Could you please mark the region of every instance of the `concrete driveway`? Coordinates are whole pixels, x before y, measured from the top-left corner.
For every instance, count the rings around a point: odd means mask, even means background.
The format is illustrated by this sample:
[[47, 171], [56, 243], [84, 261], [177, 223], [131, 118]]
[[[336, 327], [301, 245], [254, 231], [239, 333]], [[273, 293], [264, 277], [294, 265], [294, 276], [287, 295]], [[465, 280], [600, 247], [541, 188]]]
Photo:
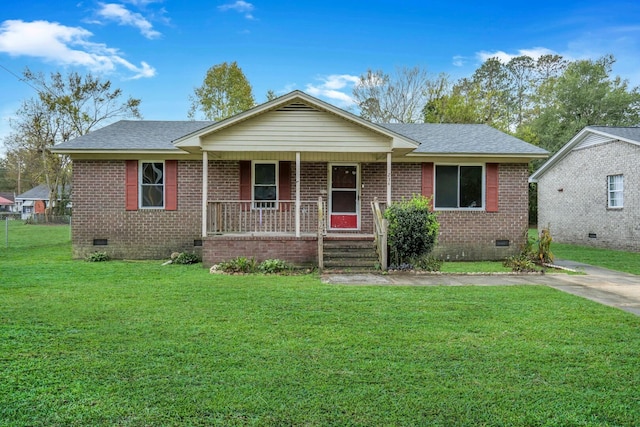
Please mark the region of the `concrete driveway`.
[[436, 286], [442, 285], [455, 286], [473, 285], [477, 286], [516, 285], [526, 285], [531, 284], [544, 285], [632, 313], [640, 317], [640, 276], [605, 269], [570, 261], [556, 260], [557, 265], [584, 273], [583, 275], [573, 275], [560, 273], [544, 274], [482, 274], [478, 275], [468, 274], [461, 275], [453, 274], [431, 274], [397, 273], [385, 275], [369, 273], [354, 274], [332, 273], [323, 274], [322, 278], [323, 282], [333, 284], [358, 285]]

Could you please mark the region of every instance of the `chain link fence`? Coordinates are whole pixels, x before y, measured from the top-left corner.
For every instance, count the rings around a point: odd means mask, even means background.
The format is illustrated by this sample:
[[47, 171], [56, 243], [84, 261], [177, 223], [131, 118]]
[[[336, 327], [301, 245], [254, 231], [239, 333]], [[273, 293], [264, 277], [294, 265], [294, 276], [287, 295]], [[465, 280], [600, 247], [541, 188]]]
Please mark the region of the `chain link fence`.
[[67, 225], [71, 223], [71, 215], [58, 215], [36, 214], [32, 214], [31, 217], [25, 220], [25, 223], [30, 224], [38, 224], [42, 225], [47, 224], [67, 224]]

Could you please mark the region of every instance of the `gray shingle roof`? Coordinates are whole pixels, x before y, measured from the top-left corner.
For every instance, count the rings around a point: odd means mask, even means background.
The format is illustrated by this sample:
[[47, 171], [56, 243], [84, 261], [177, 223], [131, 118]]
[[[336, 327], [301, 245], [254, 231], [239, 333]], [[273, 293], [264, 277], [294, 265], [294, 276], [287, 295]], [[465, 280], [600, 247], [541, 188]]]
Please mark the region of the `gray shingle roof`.
[[55, 149], [76, 150], [160, 150], [181, 151], [173, 146], [172, 142], [180, 137], [187, 135], [215, 123], [208, 121], [135, 121], [122, 120], [70, 141], [56, 145]]
[[[16, 196], [16, 199], [33, 200], [49, 200], [49, 187], [45, 184], [41, 184], [21, 194]], [[65, 188], [66, 189], [65, 193], [69, 194], [71, 188], [68, 184]], [[59, 195], [62, 191], [62, 186], [58, 186], [58, 190]]]
[[591, 129], [595, 131], [603, 132], [619, 138], [636, 141], [640, 144], [640, 127], [620, 127], [598, 126], [588, 126], [587, 129]]
[[[546, 151], [486, 125], [479, 124], [422, 124], [383, 124], [382, 126], [396, 133], [412, 139], [420, 144], [414, 153], [427, 154], [467, 154], [476, 155], [485, 154], [494, 155], [498, 154], [515, 155], [547, 155]], [[112, 151], [129, 150], [153, 150], [182, 151], [174, 147], [173, 141], [215, 123], [210, 121], [129, 121], [123, 120], [110, 125], [73, 140], [59, 144], [55, 148], [71, 151], [76, 150], [82, 151], [89, 150]]]
[[421, 144], [413, 153], [432, 154], [509, 154], [544, 155], [549, 153], [545, 150], [484, 124], [442, 124], [422, 123], [420, 124], [382, 124], [385, 128], [408, 137]]

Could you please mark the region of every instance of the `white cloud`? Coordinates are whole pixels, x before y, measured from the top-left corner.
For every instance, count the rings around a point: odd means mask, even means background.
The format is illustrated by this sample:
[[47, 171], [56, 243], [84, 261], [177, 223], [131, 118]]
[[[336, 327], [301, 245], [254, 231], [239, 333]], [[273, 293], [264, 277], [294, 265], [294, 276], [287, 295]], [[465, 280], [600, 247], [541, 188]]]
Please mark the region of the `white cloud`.
[[457, 55], [452, 58], [453, 60], [452, 64], [457, 67], [461, 67], [465, 65], [466, 61], [466, 58], [460, 55]]
[[162, 0], [123, 0], [123, 2], [131, 4], [135, 6], [142, 7], [144, 7], [150, 4], [155, 3], [161, 3], [164, 1]]
[[161, 33], [153, 29], [152, 24], [140, 14], [132, 12], [125, 8], [123, 5], [110, 3], [108, 4], [100, 3], [101, 9], [96, 13], [100, 16], [109, 20], [116, 21], [119, 25], [136, 27], [140, 31], [143, 36], [149, 39], [157, 38], [161, 36]]
[[360, 77], [346, 74], [338, 75], [337, 74], [317, 78], [323, 83], [315, 85], [310, 83], [306, 85], [306, 92], [313, 96], [326, 99], [339, 107], [345, 108], [353, 106], [355, 103], [350, 94], [353, 87], [359, 80]]
[[114, 72], [119, 65], [134, 73], [132, 78], [153, 77], [156, 73], [155, 69], [144, 62], [137, 66], [124, 59], [117, 49], [108, 47], [104, 44], [87, 41], [93, 34], [89, 31], [80, 27], [68, 27], [55, 22], [41, 21], [26, 22], [19, 20], [8, 20], [0, 23], [0, 51], [13, 56], [26, 56], [39, 58], [45, 61], [61, 65], [83, 66], [95, 72]]
[[230, 3], [219, 6], [218, 9], [222, 11], [235, 10], [233, 11], [244, 14], [245, 18], [252, 20], [255, 19], [252, 13], [255, 8], [253, 4], [246, 2], [242, 0], [238, 0], [233, 3]]
[[537, 47], [530, 49], [520, 49], [515, 53], [510, 54], [503, 51], [499, 51], [491, 52], [483, 51], [476, 53], [477, 58], [483, 62], [484, 62], [488, 59], [496, 57], [503, 63], [507, 63], [508, 62], [515, 57], [522, 56], [528, 56], [535, 60], [544, 55], [554, 55], [559, 53], [552, 50], [542, 47]]

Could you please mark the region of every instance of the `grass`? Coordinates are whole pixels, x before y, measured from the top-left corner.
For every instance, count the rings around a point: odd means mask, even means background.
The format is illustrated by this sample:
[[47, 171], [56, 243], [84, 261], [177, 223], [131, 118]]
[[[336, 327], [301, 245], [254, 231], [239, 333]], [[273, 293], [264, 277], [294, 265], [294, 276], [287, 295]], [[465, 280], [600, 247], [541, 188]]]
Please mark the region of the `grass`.
[[513, 425], [630, 426], [639, 424], [640, 319], [630, 314], [541, 286], [479, 287], [352, 287], [321, 284], [316, 276], [213, 276], [199, 266], [163, 265], [159, 262], [120, 262], [91, 263], [71, 260], [68, 227], [25, 226], [16, 221], [11, 227], [9, 248], [0, 250], [0, 426], [169, 425], [263, 425], [350, 426], [391, 425]]
[[[552, 242], [551, 246], [551, 250], [556, 259], [563, 259], [575, 261], [618, 271], [626, 272], [631, 274], [640, 275], [640, 252], [635, 252], [612, 250], [583, 246], [564, 244]], [[537, 230], [529, 229], [529, 237], [535, 240], [537, 237]]]

